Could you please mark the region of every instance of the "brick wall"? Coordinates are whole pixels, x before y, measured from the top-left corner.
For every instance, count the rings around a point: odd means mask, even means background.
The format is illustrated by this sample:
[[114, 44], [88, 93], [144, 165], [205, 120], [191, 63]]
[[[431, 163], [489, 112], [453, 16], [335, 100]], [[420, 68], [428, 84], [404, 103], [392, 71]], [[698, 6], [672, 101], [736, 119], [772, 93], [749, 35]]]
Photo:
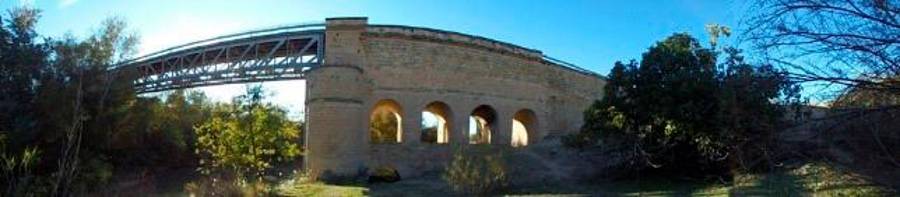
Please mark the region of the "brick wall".
[[[451, 151], [448, 144], [425, 144], [419, 141], [422, 110], [430, 103], [438, 101], [449, 105], [452, 117], [446, 117], [450, 123], [450, 144], [466, 144], [469, 116], [476, 107], [487, 104], [497, 112], [497, 122], [492, 134], [491, 144], [509, 147], [513, 114], [525, 108], [534, 111], [539, 125], [529, 133], [529, 141], [539, 143], [544, 136], [577, 132], [582, 122], [582, 111], [602, 95], [603, 80], [598, 77], [568, 70], [544, 61], [538, 51], [488, 39], [439, 30], [398, 26], [366, 26], [364, 21], [354, 17], [354, 21], [330, 19], [326, 28], [326, 56], [325, 67], [348, 67], [344, 69], [325, 68], [334, 71], [309, 73], [309, 126], [307, 145], [311, 151], [306, 160], [330, 160], [326, 161], [307, 161], [308, 167], [318, 170], [331, 169], [344, 174], [356, 172], [351, 166], [390, 166], [399, 170], [402, 176], [415, 176], [423, 172], [441, 169]], [[390, 98], [402, 106], [403, 141], [399, 144], [386, 145], [368, 143], [368, 117], [376, 102]], [[325, 102], [317, 97], [359, 99], [358, 103]], [[340, 72], [359, 72], [358, 76]], [[332, 88], [332, 90], [317, 90], [322, 88]]]

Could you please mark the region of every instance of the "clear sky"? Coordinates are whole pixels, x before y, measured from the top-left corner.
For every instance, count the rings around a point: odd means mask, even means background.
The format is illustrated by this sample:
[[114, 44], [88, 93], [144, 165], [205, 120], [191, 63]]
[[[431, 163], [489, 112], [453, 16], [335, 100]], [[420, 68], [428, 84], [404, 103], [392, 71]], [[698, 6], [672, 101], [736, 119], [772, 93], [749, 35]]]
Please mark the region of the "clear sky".
[[[103, 19], [112, 16], [123, 17], [141, 38], [140, 55], [172, 46], [224, 34], [288, 24], [323, 21], [328, 17], [353, 16], [367, 16], [370, 23], [421, 26], [477, 35], [511, 43], [541, 51], [545, 54], [603, 74], [607, 73], [615, 61], [637, 59], [650, 45], [676, 32], [687, 32], [705, 42], [706, 36], [704, 26], [713, 22], [737, 28], [745, 2], [730, 0], [619, 0], [563, 1], [503, 0], [497, 1], [475, 0], [444, 1], [428, 0], [351, 1], [343, 0], [318, 1], [272, 0], [239, 1], [234, 0], [5, 0], [0, 0], [0, 8], [5, 9], [24, 4], [32, 5], [44, 11], [36, 29], [44, 36], [59, 37], [68, 32], [78, 37], [84, 37], [97, 28]], [[296, 87], [298, 82], [265, 83], [276, 92], [276, 103], [301, 107], [303, 90]], [[204, 89], [214, 99], [224, 100], [242, 91], [242, 84]]]

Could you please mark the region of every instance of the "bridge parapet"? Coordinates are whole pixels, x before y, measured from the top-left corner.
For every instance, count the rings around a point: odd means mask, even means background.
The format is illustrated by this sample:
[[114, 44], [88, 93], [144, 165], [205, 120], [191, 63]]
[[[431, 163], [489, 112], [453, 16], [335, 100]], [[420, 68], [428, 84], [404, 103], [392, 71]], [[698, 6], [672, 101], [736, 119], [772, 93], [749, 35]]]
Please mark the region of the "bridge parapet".
[[539, 61], [542, 57], [542, 51], [531, 49], [500, 41], [478, 36], [471, 35], [450, 31], [421, 27], [397, 25], [380, 25], [376, 24], [367, 26], [367, 35], [372, 36], [379, 36], [384, 37], [399, 36], [432, 41], [437, 42], [442, 42], [456, 44], [485, 49], [504, 54], [511, 54]]
[[387, 25], [375, 24], [373, 25], [368, 25], [366, 35], [378, 37], [401, 37], [434, 42], [454, 44], [483, 49], [501, 54], [506, 54], [520, 57], [531, 60], [544, 62], [546, 64], [563, 68], [567, 70], [596, 77], [603, 78], [603, 76], [599, 74], [573, 64], [545, 55], [540, 51], [505, 42], [479, 36], [450, 31], [421, 27], [398, 25]]

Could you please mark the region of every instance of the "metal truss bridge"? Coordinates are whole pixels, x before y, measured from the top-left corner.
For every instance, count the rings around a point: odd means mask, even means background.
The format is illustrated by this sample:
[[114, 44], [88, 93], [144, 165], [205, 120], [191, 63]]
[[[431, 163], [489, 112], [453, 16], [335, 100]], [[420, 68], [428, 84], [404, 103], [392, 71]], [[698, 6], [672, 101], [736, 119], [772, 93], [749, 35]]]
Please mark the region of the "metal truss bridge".
[[212, 38], [177, 46], [130, 60], [121, 64], [114, 69], [135, 69], [139, 76], [133, 81], [135, 89], [138, 93], [143, 93], [204, 86], [239, 83], [280, 80], [304, 79], [306, 71], [323, 63], [324, 57], [324, 24], [303, 24], [251, 31]]

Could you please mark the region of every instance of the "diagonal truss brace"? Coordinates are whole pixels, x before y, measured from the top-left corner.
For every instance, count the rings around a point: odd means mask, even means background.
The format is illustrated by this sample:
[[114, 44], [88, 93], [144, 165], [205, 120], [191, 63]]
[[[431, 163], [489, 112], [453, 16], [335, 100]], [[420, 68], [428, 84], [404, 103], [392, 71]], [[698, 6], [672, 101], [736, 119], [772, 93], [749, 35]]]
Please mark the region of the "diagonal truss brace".
[[173, 52], [133, 64], [140, 76], [134, 82], [136, 91], [140, 93], [153, 92], [184, 88], [235, 83], [280, 80], [301, 79], [305, 78], [305, 71], [322, 64], [324, 57], [324, 34], [320, 31], [305, 32], [261, 37], [254, 37], [240, 40], [210, 44]]

